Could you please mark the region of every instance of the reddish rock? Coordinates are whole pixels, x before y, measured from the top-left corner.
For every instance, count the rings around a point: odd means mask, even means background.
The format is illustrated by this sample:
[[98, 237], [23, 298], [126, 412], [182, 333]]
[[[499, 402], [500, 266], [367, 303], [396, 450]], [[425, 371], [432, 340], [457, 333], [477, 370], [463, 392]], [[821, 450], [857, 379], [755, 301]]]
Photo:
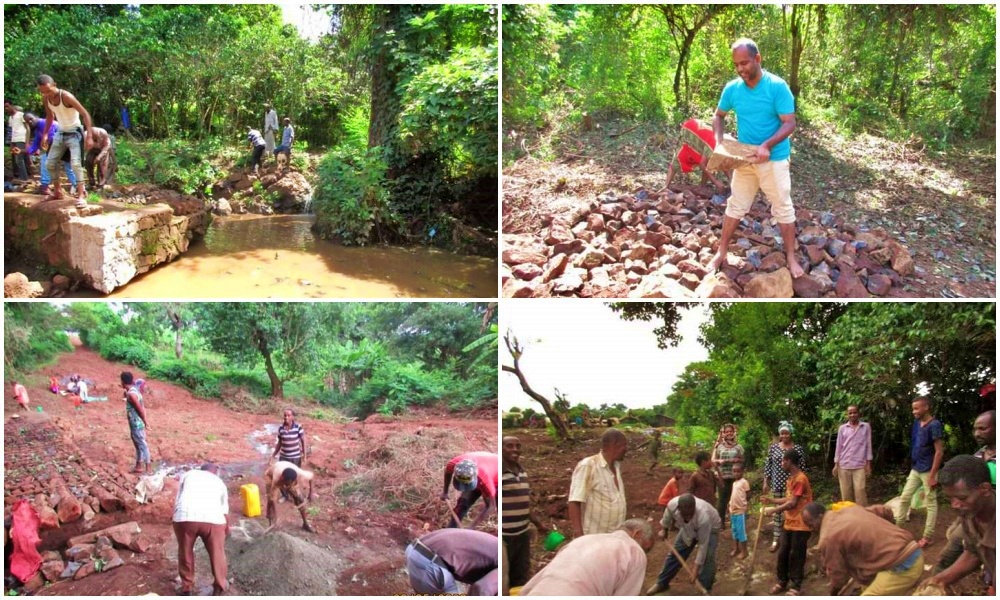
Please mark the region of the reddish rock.
[[692, 273], [682, 273], [678, 280], [683, 286], [692, 291], [696, 290], [700, 284], [701, 281], [700, 278]]
[[56, 510], [58, 516], [61, 523], [69, 523], [77, 520], [81, 517], [83, 512], [80, 503], [71, 495], [67, 495], [61, 499]]
[[562, 220], [556, 220], [551, 224], [547, 233], [544, 239], [547, 244], [553, 245], [570, 241], [574, 239], [570, 229]]
[[836, 293], [839, 298], [869, 298], [869, 293], [855, 271], [848, 268], [846, 269], [841, 269], [841, 273], [836, 285]]
[[617, 246], [613, 245], [609, 245], [605, 247], [604, 246], [605, 262], [618, 262], [621, 257], [621, 249]]
[[813, 245], [805, 245], [805, 250], [810, 262], [814, 266], [822, 262], [828, 262], [832, 259], [822, 247]]
[[871, 293], [877, 296], [885, 296], [889, 291], [892, 285], [892, 281], [888, 276], [881, 274], [871, 274], [868, 279], [867, 290]]
[[532, 264], [539, 266], [545, 265], [547, 259], [544, 253], [515, 247], [511, 248], [505, 248], [502, 254], [503, 263], [509, 265]]
[[553, 280], [553, 292], [560, 294], [574, 293], [582, 287], [584, 283], [583, 279], [579, 274], [574, 271], [565, 273], [557, 279]]
[[588, 270], [603, 264], [605, 257], [605, 251], [589, 246], [574, 259], [574, 265]]
[[695, 292], [698, 297], [705, 298], [740, 298], [741, 294], [735, 283], [726, 275], [720, 272], [714, 272], [705, 277], [696, 289]]
[[892, 259], [893, 255], [892, 250], [888, 248], [881, 248], [881, 249], [870, 252], [866, 255], [871, 259], [878, 261], [882, 265], [888, 265]]
[[796, 297], [805, 298], [817, 298], [824, 297], [827, 292], [832, 288], [832, 283], [828, 278], [821, 274], [808, 274], [793, 280], [793, 289]]
[[657, 273], [659, 273], [667, 277], [674, 279], [679, 279], [681, 275], [680, 269], [675, 265], [668, 262], [663, 264], [657, 269]]
[[542, 282], [548, 282], [562, 275], [569, 263], [569, 257], [565, 254], [557, 254], [550, 258], [543, 272], [542, 277]]
[[682, 240], [682, 245], [684, 248], [693, 252], [697, 252], [702, 246], [701, 238], [692, 232], [684, 236]]
[[683, 286], [678, 281], [656, 273], [643, 278], [638, 287], [629, 294], [629, 297], [636, 298], [689, 298], [693, 297], [692, 292]]
[[578, 239], [574, 239], [567, 242], [559, 243], [552, 246], [551, 256], [562, 254], [572, 255], [581, 252], [586, 246], [585, 241]]
[[[584, 242], [589, 243], [593, 242], [597, 235], [592, 231], [588, 230], [584, 227], [582, 227], [580, 233], [576, 234], [577, 238]], [[586, 224], [581, 223], [582, 226]]]
[[631, 264], [626, 266], [626, 270], [636, 273], [640, 275], [645, 275], [649, 273], [649, 269], [646, 263], [642, 261], [630, 261]]
[[28, 592], [33, 592], [41, 588], [45, 585], [45, 579], [42, 572], [37, 572], [23, 584], [23, 589]]
[[765, 272], [772, 272], [787, 266], [787, 261], [783, 252], [772, 252], [763, 258], [759, 270]]
[[62, 573], [65, 569], [65, 563], [59, 558], [55, 558], [57, 559], [44, 561], [41, 566], [41, 572], [47, 581], [54, 582], [59, 580]]
[[669, 238], [666, 234], [653, 231], [647, 231], [644, 235], [643, 242], [658, 249], [668, 242]]
[[631, 243], [640, 238], [639, 235], [633, 228], [627, 227], [623, 227], [623, 228], [615, 232], [611, 239], [611, 243], [618, 246], [621, 246], [626, 243]]
[[93, 561], [88, 560], [82, 564], [73, 576], [73, 580], [79, 580], [84, 578], [96, 572], [96, 567]]
[[527, 298], [532, 296], [535, 289], [536, 285], [531, 282], [521, 280], [514, 278], [510, 278], [504, 285], [502, 291], [503, 298]]
[[592, 213], [587, 217], [586, 224], [587, 229], [599, 233], [605, 231], [605, 220], [603, 215], [596, 213]]
[[708, 269], [700, 263], [691, 259], [685, 259], [676, 264], [677, 269], [682, 273], [691, 274], [695, 275], [699, 280], [708, 274]]
[[647, 263], [657, 257], [657, 249], [652, 246], [641, 243], [632, 248], [628, 257], [634, 261], [638, 260]]
[[915, 265], [909, 252], [903, 246], [898, 246], [895, 250], [891, 263], [892, 269], [904, 277], [908, 276], [914, 273], [915, 269]]
[[511, 270], [514, 276], [521, 280], [528, 281], [540, 276], [543, 272], [541, 267], [532, 263], [524, 263], [514, 266]]
[[745, 296], [755, 298], [790, 298], [794, 296], [793, 283], [791, 275], [787, 268], [781, 268], [771, 273], [758, 273], [752, 277], [747, 284], [743, 287]]

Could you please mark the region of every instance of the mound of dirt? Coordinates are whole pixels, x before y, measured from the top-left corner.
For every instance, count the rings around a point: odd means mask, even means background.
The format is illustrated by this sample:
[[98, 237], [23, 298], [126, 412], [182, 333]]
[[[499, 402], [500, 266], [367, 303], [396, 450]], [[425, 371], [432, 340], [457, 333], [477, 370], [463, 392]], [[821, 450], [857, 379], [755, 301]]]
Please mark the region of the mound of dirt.
[[336, 575], [344, 566], [342, 561], [334, 554], [309, 542], [279, 531], [267, 534], [246, 544], [237, 553], [228, 553], [230, 558], [229, 575], [244, 595], [265, 596], [336, 596]]

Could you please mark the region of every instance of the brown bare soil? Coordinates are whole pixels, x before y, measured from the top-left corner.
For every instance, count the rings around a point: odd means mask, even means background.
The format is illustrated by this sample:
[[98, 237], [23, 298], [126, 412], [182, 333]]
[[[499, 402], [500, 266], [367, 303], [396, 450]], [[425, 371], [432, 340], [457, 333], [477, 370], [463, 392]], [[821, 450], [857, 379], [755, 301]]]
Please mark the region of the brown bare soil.
[[[546, 526], [553, 525], [562, 532], [570, 531], [566, 501], [573, 469], [579, 460], [599, 451], [601, 429], [576, 430], [579, 439], [559, 444], [542, 431], [528, 429], [504, 430], [504, 435], [516, 435], [522, 442], [522, 463], [529, 477], [534, 509]], [[628, 503], [627, 518], [651, 518], [657, 531], [663, 511], [657, 504], [658, 496], [669, 478], [673, 461], [690, 463], [691, 456], [681, 455], [676, 446], [665, 442], [660, 453], [659, 465], [651, 475], [647, 474], [651, 459], [645, 451], [631, 451], [621, 465]], [[717, 552], [716, 584], [711, 591], [712, 595], [737, 596], [743, 593], [750, 558], [736, 561], [728, 555], [735, 548], [731, 533], [727, 529], [721, 535]], [[763, 522], [758, 558], [747, 595], [765, 595], [776, 581], [776, 554], [768, 551], [772, 538], [770, 518]], [[806, 577], [803, 588], [804, 595], [829, 595], [829, 585], [820, 565], [818, 555], [812, 548], [817, 540], [812, 537], [806, 565]], [[933, 542], [926, 555], [927, 564], [931, 565], [946, 544], [945, 532], [957, 513], [941, 500]], [[669, 547], [659, 539], [649, 555], [644, 590], [654, 583], [669, 554]], [[698, 591], [683, 572], [672, 581], [668, 596], [699, 596]], [[540, 539], [535, 539], [532, 549], [532, 574], [536, 573], [556, 555], [543, 549]], [[985, 595], [985, 588], [978, 577], [969, 576], [962, 581], [956, 593], [964, 595]], [[887, 502], [896, 494], [880, 483], [869, 491], [873, 503]], [[759, 503], [747, 518], [748, 548], [752, 548], [758, 523]], [[922, 532], [925, 513], [914, 511], [912, 520], [904, 526], [918, 538]], [[630, 447], [634, 448], [647, 438], [640, 434], [629, 432]], [[760, 491], [759, 476], [749, 473], [748, 477], [756, 494]], [[839, 497], [818, 494], [816, 500], [827, 504], [838, 501]], [[816, 467], [808, 472], [815, 487], [821, 487]]]
[[[437, 498], [444, 464], [423, 465], [434, 477], [425, 483], [427, 501], [407, 508], [364, 509], [341, 494], [341, 486], [355, 477], [364, 455], [400, 436], [423, 435], [443, 436], [465, 451], [497, 448], [497, 411], [458, 414], [437, 410], [410, 410], [405, 416], [336, 423], [311, 417], [332, 412], [314, 405], [295, 407], [307, 434], [309, 455], [303, 467], [317, 472], [313, 501], [307, 510], [316, 533], [303, 532], [297, 511], [289, 504], [279, 504], [277, 530], [333, 552], [344, 569], [334, 575], [338, 595], [386, 595], [410, 593], [402, 555], [406, 544], [425, 531], [445, 524], [447, 509]], [[24, 382], [31, 398], [31, 412], [19, 412], [9, 393], [5, 394], [5, 512], [20, 495], [20, 480], [7, 477], [9, 473], [29, 473], [31, 455], [16, 451], [20, 437], [37, 430], [52, 431], [61, 450], [50, 459], [63, 465], [74, 465], [68, 455], [82, 455], [99, 469], [132, 485], [138, 480], [126, 474], [134, 465], [134, 450], [130, 440], [119, 382], [120, 371], [129, 370], [142, 377], [139, 370], [107, 361], [86, 348], [79, 348], [51, 365], [28, 376]], [[279, 412], [252, 414], [230, 410], [218, 401], [198, 398], [182, 387], [151, 380], [152, 392], [145, 397], [149, 423], [148, 438], [155, 469], [195, 466], [207, 461], [217, 462], [229, 487], [231, 516], [242, 518], [245, 530], [266, 528], [266, 518], [243, 519], [239, 486], [255, 482], [264, 494], [263, 474], [280, 419]], [[177, 486], [175, 477], [167, 477], [164, 489], [149, 503], [130, 511], [100, 512], [88, 527], [83, 519], [43, 532], [39, 550], [64, 550], [67, 538], [133, 519], [154, 542], [147, 553], [120, 552], [126, 565], [107, 572], [48, 585], [35, 593], [43, 595], [175, 595], [177, 588], [176, 544], [170, 523]], [[95, 382], [90, 394], [110, 397], [108, 402], [86, 404], [76, 411], [68, 399], [46, 390], [49, 377], [78, 373]], [[201, 594], [211, 593], [211, 573], [199, 565], [195, 586]], [[496, 519], [492, 517], [483, 529], [496, 533]], [[232, 586], [233, 594], [252, 594], [256, 591]], [[67, 481], [81, 474], [65, 473]]]

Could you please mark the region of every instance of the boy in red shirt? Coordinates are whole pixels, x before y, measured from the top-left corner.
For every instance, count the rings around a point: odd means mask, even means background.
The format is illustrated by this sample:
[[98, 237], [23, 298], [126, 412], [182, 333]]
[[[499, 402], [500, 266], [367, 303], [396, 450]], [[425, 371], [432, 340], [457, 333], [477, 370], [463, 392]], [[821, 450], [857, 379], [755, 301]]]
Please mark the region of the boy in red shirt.
[[669, 187], [674, 176], [678, 170], [688, 174], [696, 167], [700, 167], [702, 173], [701, 185], [705, 185], [709, 180], [713, 183], [720, 194], [725, 192], [726, 186], [713, 175], [707, 168], [708, 163], [716, 144], [715, 136], [711, 127], [700, 123], [694, 119], [689, 119], [682, 124], [678, 139], [682, 144], [668, 170], [665, 187], [660, 191], [665, 191]]
[[684, 475], [684, 471], [678, 467], [674, 467], [672, 471], [673, 476], [668, 482], [662, 490], [658, 499], [658, 505], [665, 508], [671, 499], [680, 495], [682, 490], [682, 482]]

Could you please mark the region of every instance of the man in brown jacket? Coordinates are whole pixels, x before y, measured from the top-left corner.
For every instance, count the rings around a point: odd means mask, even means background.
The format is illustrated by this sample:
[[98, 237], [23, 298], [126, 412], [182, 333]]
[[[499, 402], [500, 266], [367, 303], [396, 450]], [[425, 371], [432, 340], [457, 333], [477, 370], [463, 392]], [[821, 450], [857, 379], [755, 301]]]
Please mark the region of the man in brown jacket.
[[813, 502], [805, 506], [802, 518], [810, 529], [819, 534], [818, 546], [826, 572], [830, 579], [830, 595], [838, 595], [850, 578], [866, 586], [862, 596], [908, 595], [923, 573], [924, 558], [920, 548], [909, 532], [859, 506], [854, 506], [828, 512], [822, 504]]

